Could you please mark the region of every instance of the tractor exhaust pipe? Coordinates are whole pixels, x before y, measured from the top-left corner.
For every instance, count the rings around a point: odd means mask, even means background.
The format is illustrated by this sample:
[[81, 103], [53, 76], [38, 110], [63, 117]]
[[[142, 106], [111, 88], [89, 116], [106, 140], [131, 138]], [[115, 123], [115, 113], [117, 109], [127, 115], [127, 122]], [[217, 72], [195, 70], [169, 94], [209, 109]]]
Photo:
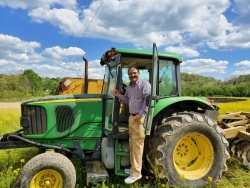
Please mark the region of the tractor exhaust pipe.
[[88, 90], [88, 60], [84, 57], [82, 57], [85, 63], [85, 74], [84, 75], [85, 79], [84, 84], [84, 88], [83, 89], [85, 94], [87, 94]]

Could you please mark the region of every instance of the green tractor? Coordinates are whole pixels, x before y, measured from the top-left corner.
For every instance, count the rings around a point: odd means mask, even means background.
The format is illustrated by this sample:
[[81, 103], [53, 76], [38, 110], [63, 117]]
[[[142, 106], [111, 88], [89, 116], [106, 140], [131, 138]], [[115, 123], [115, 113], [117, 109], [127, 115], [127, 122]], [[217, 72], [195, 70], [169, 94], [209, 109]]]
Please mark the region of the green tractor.
[[212, 104], [203, 97], [181, 97], [180, 74], [181, 56], [173, 53], [158, 52], [155, 43], [152, 50], [141, 50], [110, 48], [101, 58], [100, 64], [105, 67], [105, 73], [102, 94], [59, 95], [29, 100], [21, 104], [21, 114], [20, 123], [22, 129], [13, 133], [5, 134], [0, 143], [0, 149], [4, 149], [28, 147], [38, 147], [40, 153], [25, 164], [18, 177], [18, 187], [30, 187], [34, 188], [43, 187], [60, 187], [67, 188], [76, 186], [76, 174], [75, 169], [70, 160], [71, 156], [79, 157], [87, 173], [87, 183], [107, 181], [109, 176], [108, 172], [112, 171], [119, 176], [128, 176], [123, 169], [130, 166], [129, 151], [128, 117], [129, 115], [128, 106], [119, 102], [112, 94], [113, 89], [117, 89], [121, 92], [123, 84], [128, 84], [129, 80], [127, 73], [129, 67], [136, 66], [140, 71], [140, 78], [149, 81], [152, 89], [151, 94], [147, 99], [148, 112], [146, 116], [144, 125], [146, 134], [144, 150], [143, 167], [148, 171], [156, 176], [167, 179], [170, 186], [186, 186], [203, 187], [208, 179], [214, 182], [221, 179], [223, 171], [227, 170], [226, 160], [230, 157], [227, 151], [228, 142], [225, 138], [223, 131], [216, 123], [218, 113]]

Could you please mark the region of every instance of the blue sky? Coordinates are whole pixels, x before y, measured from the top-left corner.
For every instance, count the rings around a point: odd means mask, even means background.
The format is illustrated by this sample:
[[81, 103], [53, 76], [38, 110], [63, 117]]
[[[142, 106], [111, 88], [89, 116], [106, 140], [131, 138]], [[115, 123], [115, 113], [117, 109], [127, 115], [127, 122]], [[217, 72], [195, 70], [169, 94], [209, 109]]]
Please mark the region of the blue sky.
[[103, 78], [104, 70], [99, 63], [100, 58], [103, 53], [112, 47], [123, 48], [152, 49], [152, 44], [156, 43], [159, 51], [167, 51], [181, 54], [184, 60], [180, 71], [208, 76], [223, 80], [250, 73], [250, 3], [246, 0], [178, 0], [174, 1], [168, 0], [79, 0], [0, 0], [0, 73], [9, 74], [17, 74], [27, 69], [33, 69], [40, 77], [63, 77], [67, 76], [82, 77], [84, 72], [84, 63], [81, 56], [86, 56], [89, 62], [89, 78]]

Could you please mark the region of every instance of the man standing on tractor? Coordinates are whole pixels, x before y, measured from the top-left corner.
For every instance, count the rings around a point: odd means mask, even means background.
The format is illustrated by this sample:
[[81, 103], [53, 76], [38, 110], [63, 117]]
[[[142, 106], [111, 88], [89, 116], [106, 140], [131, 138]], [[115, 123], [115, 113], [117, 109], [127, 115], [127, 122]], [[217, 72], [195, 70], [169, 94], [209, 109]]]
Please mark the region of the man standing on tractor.
[[146, 98], [151, 92], [151, 86], [148, 81], [143, 80], [139, 79], [139, 74], [140, 76], [139, 70], [135, 67], [130, 67], [128, 70], [128, 75], [130, 80], [130, 84], [128, 86], [124, 95], [120, 94], [117, 89], [113, 91], [113, 96], [118, 97], [120, 101], [124, 103], [129, 105], [129, 114], [130, 112], [129, 121], [129, 135], [130, 155], [131, 169], [125, 169], [126, 174], [127, 173], [131, 175], [125, 179], [125, 183], [130, 184], [134, 182], [142, 177], [141, 173], [142, 167], [142, 158], [144, 145], [145, 133], [145, 129], [143, 125], [148, 108], [146, 105]]

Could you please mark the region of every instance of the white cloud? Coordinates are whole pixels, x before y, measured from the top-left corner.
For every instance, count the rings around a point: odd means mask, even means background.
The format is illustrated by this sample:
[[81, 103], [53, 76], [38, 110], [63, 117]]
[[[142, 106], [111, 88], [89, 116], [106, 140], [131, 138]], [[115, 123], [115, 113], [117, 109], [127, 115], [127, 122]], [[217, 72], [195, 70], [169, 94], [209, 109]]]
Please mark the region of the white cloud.
[[0, 34], [0, 59], [9, 61], [14, 60], [12, 61], [17, 61], [25, 63], [32, 61], [33, 57], [36, 56], [37, 60], [41, 60], [41, 58], [35, 51], [35, 49], [40, 47], [40, 43], [33, 41], [31, 42], [23, 41], [20, 39], [19, 38], [8, 35], [6, 35]]
[[[168, 0], [159, 1], [129, 0], [123, 1], [109, 0], [102, 1], [92, 1], [89, 7], [80, 12], [77, 10], [71, 10], [52, 8], [54, 9], [42, 8], [32, 9], [29, 14], [33, 20], [40, 23], [46, 21], [58, 26], [63, 33], [70, 34], [74, 33], [74, 36], [83, 37], [103, 38], [119, 42], [132, 42], [138, 47], [150, 47], [154, 41], [159, 46], [167, 46], [182, 42], [184, 44], [196, 43], [196, 45], [203, 45], [208, 42], [215, 41], [224, 33], [231, 28], [231, 24], [227, 20], [223, 14], [230, 5], [230, 0], [224, 0], [220, 1], [214, 0], [210, 0], [205, 2], [184, 0], [173, 3]], [[184, 32], [186, 36], [182, 36]]]
[[80, 22], [78, 19], [78, 12], [74, 11], [76, 10], [64, 9], [63, 8], [59, 9], [55, 8], [51, 9], [42, 7], [38, 7], [38, 8], [31, 10], [28, 14], [30, 17], [31, 15], [32, 20], [36, 22], [41, 23], [45, 21], [49, 21], [52, 24], [59, 27], [61, 31], [70, 35], [74, 32], [74, 28], [78, 25], [78, 26], [82, 24]]
[[[39, 65], [35, 64], [30, 65], [29, 67], [37, 73], [40, 75], [38, 76], [55, 78], [58, 77], [84, 77], [84, 73], [85, 69], [84, 64], [83, 62], [60, 62], [60, 66], [59, 66], [44, 64]], [[89, 71], [88, 78], [101, 79], [103, 79], [104, 71], [104, 67], [101, 67], [100, 69], [100, 65], [95, 65], [95, 62], [99, 61], [97, 60], [93, 61], [90, 61], [89, 64]], [[28, 69], [27, 67], [23, 67], [19, 70], [23, 70]]]
[[239, 75], [243, 75], [250, 74], [250, 70], [239, 70], [232, 72], [232, 75], [239, 76]]
[[103, 79], [104, 77], [105, 70], [105, 66], [101, 66], [100, 64], [100, 60], [95, 60], [91, 61], [88, 63], [89, 67], [89, 78]]
[[234, 66], [241, 68], [238, 70], [234, 70], [236, 71], [232, 72], [232, 75], [237, 75], [235, 76], [241, 75], [250, 74], [250, 68], [249, 70], [250, 65], [250, 61], [249, 60], [245, 60], [234, 64]]
[[53, 78], [60, 77], [60, 73], [62, 73], [62, 68], [57, 66], [46, 64], [32, 64], [28, 65], [26, 64], [22, 64], [22, 66], [20, 66], [16, 69], [19, 71], [28, 70], [26, 69], [31, 69], [39, 75], [39, 76], [44, 77], [49, 77]]
[[[0, 59], [0, 73], [8, 74], [12, 72], [13, 73], [19, 73], [19, 72], [24, 70], [31, 69], [39, 75], [39, 76], [44, 77], [49, 77], [53, 78], [58, 77], [84, 77], [85, 66], [83, 61], [75, 62], [67, 62], [59, 60], [51, 64], [51, 61], [46, 61], [48, 60], [44, 59], [41, 62], [34, 64], [35, 63], [29, 64], [20, 63], [20, 61], [9, 61]], [[104, 67], [100, 67], [99, 60], [94, 60], [96, 61], [90, 61], [89, 64], [89, 75], [88, 73], [89, 78], [103, 79], [104, 71]], [[61, 57], [63, 56], [59, 56], [57, 57]]]
[[164, 51], [177, 53], [184, 57], [198, 57], [200, 53], [198, 51], [191, 48], [190, 47], [182, 46], [177, 47], [169, 46], [170, 47], [166, 47], [165, 49], [166, 50]]
[[188, 60], [182, 63], [181, 66], [181, 72], [185, 72], [197, 74], [206, 73], [225, 73], [226, 65], [227, 67], [228, 63], [227, 61], [217, 61], [210, 59], [195, 59], [193, 60]]
[[219, 39], [219, 36], [217, 41], [209, 42], [208, 41], [208, 46], [211, 48], [215, 49], [230, 50], [240, 48], [250, 48], [250, 31], [246, 29], [245, 30], [238, 28], [234, 27], [236, 28], [230, 33], [226, 35], [221, 35]]
[[[85, 69], [85, 64], [82, 60], [82, 62], [65, 62], [61, 63], [61, 68], [62, 66], [63, 71], [66, 70], [71, 72], [71, 75], [77, 76], [81, 75], [81, 77], [84, 77]], [[104, 67], [100, 66], [99, 60], [96, 60], [88, 62], [88, 77], [90, 78], [94, 78], [103, 79], [104, 75]]]
[[[40, 0], [36, 1], [26, 0], [12, 0], [14, 1], [1, 0], [0, 5], [5, 6], [25, 8], [29, 10], [28, 14], [33, 21], [40, 23], [47, 21], [59, 28], [62, 33], [79, 37], [84, 37], [101, 38], [119, 42], [132, 42], [137, 48], [150, 48], [154, 42], [159, 46], [172, 46], [181, 42], [185, 46], [191, 46], [194, 48], [201, 46], [208, 46], [209, 48], [227, 50], [238, 48], [250, 48], [250, 27], [239, 27], [239, 24], [246, 24], [250, 25], [250, 10], [249, 3], [244, 0], [235, 0], [235, 8], [232, 10], [239, 15], [233, 20], [228, 20], [224, 14], [229, 9], [231, 4], [230, 0], [218, 0], [196, 1], [180, 0], [173, 3], [168, 0], [157, 1], [131, 0], [122, 1], [112, 0], [101, 1], [101, 0], [92, 1], [88, 8], [77, 7], [77, 0]], [[198, 54], [198, 51], [190, 53]]]
[[75, 56], [82, 56], [86, 53], [83, 50], [77, 47], [62, 48], [58, 46], [54, 46], [56, 47], [46, 48], [42, 54], [42, 56], [49, 58], [58, 59], [62, 59], [66, 57]]
[[8, 6], [12, 8], [18, 8], [27, 9], [31, 7], [49, 7], [53, 5], [60, 5], [64, 7], [71, 8], [75, 7], [76, 5], [76, 0], [10, 0], [1, 0], [0, 2], [0, 6]]
[[9, 52], [6, 50], [13, 51], [16, 53], [32, 53], [34, 52], [34, 48], [38, 48], [40, 47], [40, 43], [34, 41], [30, 42], [23, 41], [20, 39], [19, 38], [8, 35], [0, 34], [0, 50], [1, 48], [0, 54], [3, 49], [5, 52]]
[[13, 67], [11, 66], [15, 65], [17, 64], [13, 61], [9, 61], [1, 59], [0, 60], [0, 68], [2, 65], [2, 67], [4, 66], [9, 67]]
[[249, 20], [250, 14], [250, 6], [248, 1], [244, 0], [235, 0], [235, 6], [233, 10], [233, 12], [234, 12], [239, 15], [234, 21], [235, 24], [246, 25], [250, 25], [250, 18]]
[[234, 64], [234, 66], [248, 67], [250, 67], [250, 61], [246, 60], [244, 61], [242, 61]]
[[[40, 44], [34, 41], [33, 42], [23, 41], [19, 38], [7, 35], [0, 34], [0, 73], [4, 73], [7, 74], [11, 72], [16, 73], [22, 70], [31, 69], [33, 70], [41, 76], [59, 77], [83, 75], [84, 67], [84, 62], [81, 57], [86, 53], [81, 49], [76, 47], [62, 48], [58, 46], [47, 48], [39, 54], [35, 52], [36, 48], [40, 47]], [[97, 62], [91, 62], [88, 66], [93, 67], [93, 71], [101, 76], [102, 71], [96, 71], [97, 66]], [[68, 60], [73, 59], [79, 56], [79, 62], [72, 62]]]

